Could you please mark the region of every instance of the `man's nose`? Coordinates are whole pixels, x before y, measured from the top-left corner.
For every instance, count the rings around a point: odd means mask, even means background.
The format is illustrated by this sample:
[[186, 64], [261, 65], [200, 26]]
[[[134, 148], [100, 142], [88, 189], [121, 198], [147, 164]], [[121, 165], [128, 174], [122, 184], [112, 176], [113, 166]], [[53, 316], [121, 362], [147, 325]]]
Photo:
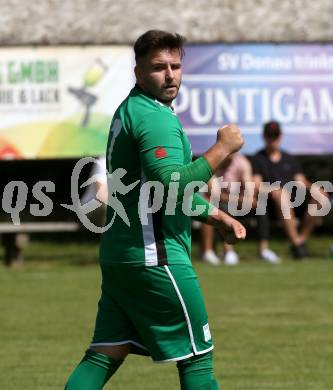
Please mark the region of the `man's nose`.
[[168, 66], [166, 70], [166, 79], [168, 80], [172, 80], [174, 77], [173, 71], [171, 67], [172, 66]]

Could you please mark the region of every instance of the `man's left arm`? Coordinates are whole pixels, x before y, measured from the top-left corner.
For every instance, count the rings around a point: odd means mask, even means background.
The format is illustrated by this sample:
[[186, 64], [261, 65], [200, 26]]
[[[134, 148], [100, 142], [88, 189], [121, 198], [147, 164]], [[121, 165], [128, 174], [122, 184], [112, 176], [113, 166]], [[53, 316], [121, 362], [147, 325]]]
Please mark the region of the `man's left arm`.
[[234, 218], [228, 215], [228, 214], [217, 208], [197, 193], [193, 194], [192, 210], [198, 207], [202, 207], [204, 211], [197, 216], [191, 218], [213, 226], [218, 230], [228, 244], [234, 244], [240, 240], [246, 239], [246, 230], [244, 226]]
[[294, 180], [303, 184], [308, 191], [311, 191], [311, 195], [316, 199], [321, 198], [321, 196], [323, 196], [328, 197], [328, 193], [321, 187], [316, 184], [309, 181], [303, 173], [299, 173], [294, 175]]
[[294, 175], [294, 180], [301, 183], [305, 186], [307, 190], [311, 190], [310, 189], [312, 185], [312, 184], [306, 177], [303, 173], [298, 173]]
[[321, 203], [325, 202], [325, 198], [327, 200], [328, 196], [328, 192], [325, 191], [330, 191], [328, 188], [322, 187], [308, 180], [301, 170], [301, 168], [296, 159], [295, 162], [294, 172], [295, 172], [293, 179], [296, 181], [303, 184], [305, 186], [306, 190], [310, 192], [311, 196], [316, 202]]

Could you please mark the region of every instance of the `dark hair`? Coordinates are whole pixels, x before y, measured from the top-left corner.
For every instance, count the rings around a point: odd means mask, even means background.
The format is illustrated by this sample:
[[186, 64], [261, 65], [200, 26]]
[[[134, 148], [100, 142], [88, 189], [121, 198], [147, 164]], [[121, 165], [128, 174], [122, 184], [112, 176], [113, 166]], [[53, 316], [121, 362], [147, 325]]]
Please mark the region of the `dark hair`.
[[159, 30], [149, 30], [139, 37], [136, 41], [134, 45], [135, 59], [137, 63], [140, 58], [145, 56], [152, 51], [160, 49], [179, 49], [181, 57], [181, 59], [184, 55], [184, 46], [186, 39], [179, 34], [175, 33], [170, 33], [165, 31]]
[[263, 134], [265, 138], [273, 140], [277, 139], [280, 135], [282, 133], [281, 128], [279, 122], [275, 121], [270, 121], [266, 123], [265, 124], [263, 130]]

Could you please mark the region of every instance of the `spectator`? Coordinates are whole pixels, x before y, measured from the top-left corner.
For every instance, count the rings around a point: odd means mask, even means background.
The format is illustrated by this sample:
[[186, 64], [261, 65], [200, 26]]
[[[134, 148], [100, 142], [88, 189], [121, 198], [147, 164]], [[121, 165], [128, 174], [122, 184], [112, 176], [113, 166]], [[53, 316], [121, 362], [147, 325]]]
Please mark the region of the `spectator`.
[[[312, 183], [307, 180], [295, 158], [281, 149], [282, 131], [279, 123], [275, 121], [270, 121], [264, 125], [263, 132], [263, 136], [265, 143], [265, 148], [257, 153], [253, 159], [253, 177], [258, 191], [262, 181], [272, 183], [276, 181], [280, 181], [280, 186], [275, 190], [269, 193], [268, 203], [273, 205], [278, 217], [282, 222], [287, 235], [291, 243], [291, 250], [292, 254], [295, 259], [303, 259], [309, 255], [306, 245], [306, 241], [317, 223], [317, 217], [311, 216], [308, 212], [308, 203], [316, 203], [309, 191]], [[280, 259], [273, 251], [269, 249], [269, 234], [270, 228], [268, 215], [258, 216], [259, 240], [259, 249], [261, 258], [274, 263], [278, 263]], [[302, 205], [294, 210], [291, 206], [292, 195], [282, 186], [291, 181], [295, 181], [300, 185], [304, 185], [307, 191], [306, 198]], [[290, 218], [285, 218], [282, 211], [288, 209], [290, 212]], [[299, 228], [297, 226], [296, 216], [302, 216], [301, 222]], [[315, 192], [324, 194], [319, 187], [312, 187]]]
[[[244, 191], [246, 182], [252, 181], [252, 170], [251, 165], [247, 158], [239, 153], [237, 153], [228, 157], [221, 165], [208, 184], [209, 191], [206, 195], [208, 199], [214, 192], [215, 184], [219, 192], [216, 196], [220, 197], [220, 208], [224, 211], [228, 212], [228, 205], [235, 202], [237, 207], [241, 207], [245, 201], [253, 202], [253, 196], [251, 199], [247, 199]], [[220, 265], [221, 261], [214, 249], [214, 241], [215, 231], [214, 227], [202, 224], [201, 228], [202, 250], [202, 260], [212, 265]], [[225, 265], [237, 265], [239, 262], [239, 256], [235, 251], [233, 246], [224, 242], [224, 254], [223, 256]], [[240, 183], [240, 188], [231, 184], [235, 182]], [[218, 184], [218, 181], [222, 181], [223, 185], [222, 190]]]

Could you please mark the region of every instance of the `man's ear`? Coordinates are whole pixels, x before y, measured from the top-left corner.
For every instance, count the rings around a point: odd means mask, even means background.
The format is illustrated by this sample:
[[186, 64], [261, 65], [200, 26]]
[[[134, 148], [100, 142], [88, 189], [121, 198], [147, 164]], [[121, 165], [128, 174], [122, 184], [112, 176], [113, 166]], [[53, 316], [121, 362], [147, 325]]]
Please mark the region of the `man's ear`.
[[142, 78], [141, 77], [141, 71], [139, 67], [138, 66], [137, 64], [134, 69], [134, 74], [135, 72], [136, 79], [138, 83], [139, 85], [140, 83]]

